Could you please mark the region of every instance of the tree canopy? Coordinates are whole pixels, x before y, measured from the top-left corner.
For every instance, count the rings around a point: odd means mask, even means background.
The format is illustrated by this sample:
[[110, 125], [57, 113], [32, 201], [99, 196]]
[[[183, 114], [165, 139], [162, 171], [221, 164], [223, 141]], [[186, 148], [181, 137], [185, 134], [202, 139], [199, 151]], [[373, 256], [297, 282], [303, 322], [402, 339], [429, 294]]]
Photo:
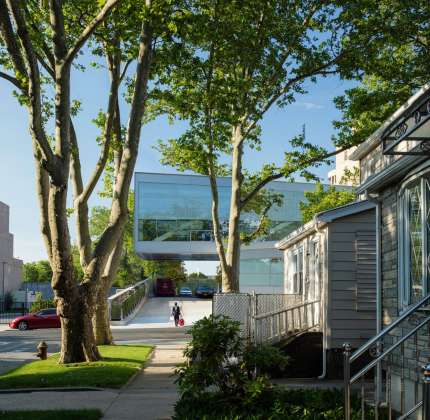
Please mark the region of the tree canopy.
[[305, 194], [306, 201], [302, 201], [300, 204], [300, 210], [303, 223], [306, 223], [313, 219], [315, 215], [326, 210], [328, 210], [350, 203], [356, 200], [356, 193], [352, 190], [342, 190], [332, 186], [324, 187], [322, 183], [317, 183], [314, 191], [306, 191]]

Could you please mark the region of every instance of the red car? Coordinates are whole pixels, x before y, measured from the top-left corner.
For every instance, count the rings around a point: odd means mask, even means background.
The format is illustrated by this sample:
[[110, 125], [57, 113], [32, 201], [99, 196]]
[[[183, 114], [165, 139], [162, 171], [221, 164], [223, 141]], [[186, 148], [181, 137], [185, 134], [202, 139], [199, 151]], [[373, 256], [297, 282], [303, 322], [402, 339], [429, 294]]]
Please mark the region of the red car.
[[60, 319], [56, 312], [56, 308], [50, 308], [48, 309], [41, 310], [35, 313], [22, 316], [16, 318], [9, 323], [9, 327], [14, 329], [18, 329], [22, 331], [29, 329], [48, 328], [60, 328], [61, 326]]
[[157, 296], [170, 297], [176, 296], [176, 292], [175, 283], [173, 279], [165, 278], [157, 278], [156, 281], [156, 286], [155, 291]]

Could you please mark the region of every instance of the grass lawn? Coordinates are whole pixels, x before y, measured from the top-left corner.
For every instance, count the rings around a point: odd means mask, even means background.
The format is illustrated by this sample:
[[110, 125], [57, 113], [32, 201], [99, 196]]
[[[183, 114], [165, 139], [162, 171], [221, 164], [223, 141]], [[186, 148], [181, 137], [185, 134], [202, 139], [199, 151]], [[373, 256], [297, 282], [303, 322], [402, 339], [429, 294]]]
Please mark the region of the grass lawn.
[[146, 345], [114, 345], [110, 346], [98, 346], [104, 360], [94, 362], [58, 365], [58, 354], [54, 355], [43, 361], [39, 360], [25, 364], [5, 374], [0, 376], [0, 389], [21, 388], [60, 387], [76, 386], [81, 387], [95, 387], [118, 388], [125, 384], [134, 373], [144, 365], [153, 347]]
[[57, 419], [66, 420], [98, 420], [102, 418], [102, 411], [90, 409], [92, 410], [63, 410], [41, 411], [5, 411], [7, 412], [0, 411], [0, 418], [3, 420], [59, 420]]

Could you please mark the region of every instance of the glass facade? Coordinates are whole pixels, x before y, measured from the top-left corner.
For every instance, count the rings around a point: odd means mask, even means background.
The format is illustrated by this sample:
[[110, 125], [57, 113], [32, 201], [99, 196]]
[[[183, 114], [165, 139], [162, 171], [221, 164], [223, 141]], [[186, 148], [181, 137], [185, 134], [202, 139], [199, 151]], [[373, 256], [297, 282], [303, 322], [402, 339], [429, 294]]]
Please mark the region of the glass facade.
[[[211, 214], [211, 193], [209, 185], [204, 185], [193, 183], [187, 183], [187, 176], [183, 176], [184, 180], [182, 184], [174, 182], [137, 182], [137, 215], [138, 230], [137, 241], [213, 241], [213, 230]], [[270, 225], [268, 234], [258, 240], [275, 241], [281, 239], [300, 225], [299, 203], [304, 199], [304, 190], [310, 189], [305, 183], [302, 191], [288, 190], [288, 185], [295, 185], [281, 182], [272, 182], [269, 189], [284, 195], [282, 206], [275, 206], [269, 211]], [[230, 187], [226, 185], [219, 185], [219, 215], [223, 232], [227, 235], [230, 198]], [[242, 224], [242, 231], [251, 232], [256, 228], [259, 222], [259, 217], [251, 212], [243, 215]]]
[[[135, 177], [135, 226], [134, 231], [136, 252], [144, 258], [151, 259], [218, 260], [213, 237], [211, 210], [211, 192], [208, 179], [202, 176], [137, 173]], [[313, 184], [300, 183], [272, 182], [267, 188], [283, 195], [282, 207], [274, 206], [268, 214], [270, 220], [267, 234], [248, 246], [242, 248], [240, 267], [240, 290], [247, 292], [254, 290], [261, 293], [278, 293], [283, 291], [283, 254], [274, 248], [274, 243], [287, 235], [301, 225], [301, 215], [299, 209], [299, 203], [304, 200], [304, 191], [315, 189]], [[224, 235], [228, 233], [228, 220], [230, 201], [230, 178], [218, 178], [219, 198], [219, 215]], [[242, 232], [253, 232], [259, 222], [259, 217], [251, 212], [243, 215], [241, 222]]]

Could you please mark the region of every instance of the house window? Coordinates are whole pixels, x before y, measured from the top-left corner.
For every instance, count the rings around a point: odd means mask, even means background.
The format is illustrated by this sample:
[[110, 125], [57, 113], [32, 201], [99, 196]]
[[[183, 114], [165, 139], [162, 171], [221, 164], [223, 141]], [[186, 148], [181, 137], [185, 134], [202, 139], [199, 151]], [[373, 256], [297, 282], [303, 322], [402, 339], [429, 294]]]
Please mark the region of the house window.
[[409, 305], [417, 302], [425, 296], [429, 290], [429, 282], [430, 278], [428, 265], [430, 245], [430, 173], [413, 181], [406, 186], [402, 192], [400, 199], [400, 231], [399, 243], [400, 247], [399, 252], [399, 271], [402, 301], [403, 306]]
[[293, 252], [292, 261], [292, 290], [293, 294], [302, 294], [303, 288], [303, 246]]

